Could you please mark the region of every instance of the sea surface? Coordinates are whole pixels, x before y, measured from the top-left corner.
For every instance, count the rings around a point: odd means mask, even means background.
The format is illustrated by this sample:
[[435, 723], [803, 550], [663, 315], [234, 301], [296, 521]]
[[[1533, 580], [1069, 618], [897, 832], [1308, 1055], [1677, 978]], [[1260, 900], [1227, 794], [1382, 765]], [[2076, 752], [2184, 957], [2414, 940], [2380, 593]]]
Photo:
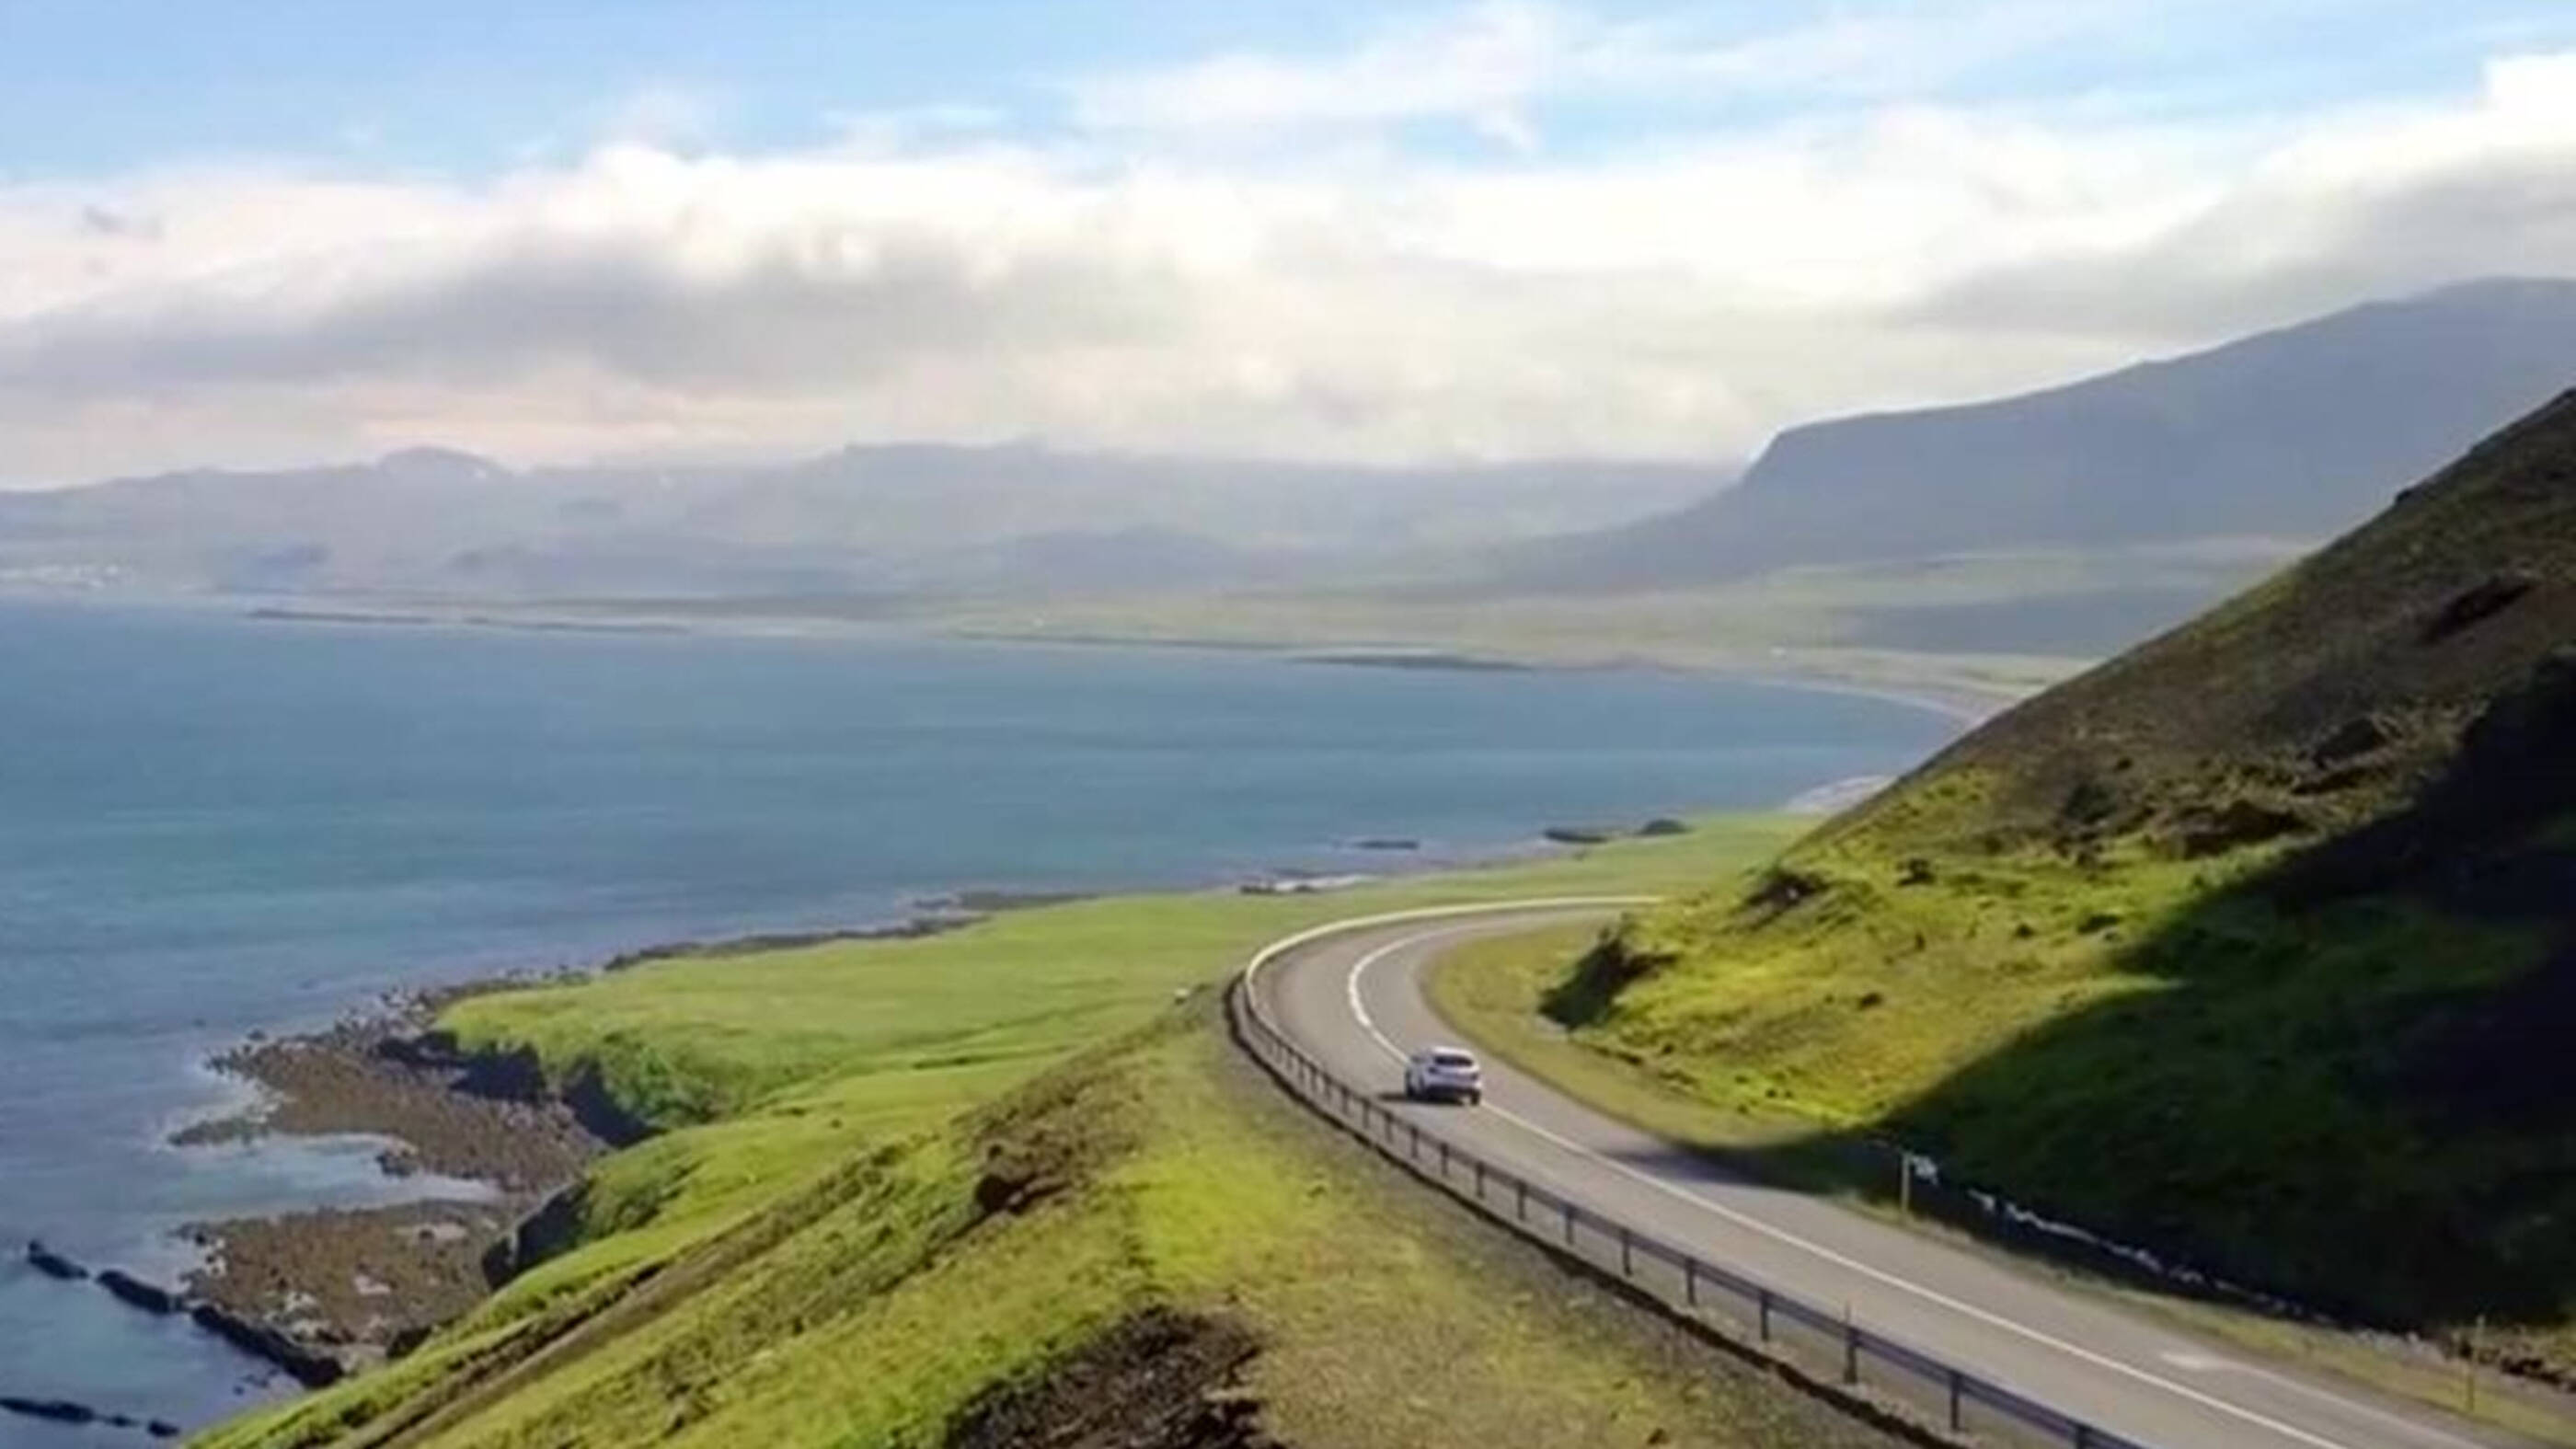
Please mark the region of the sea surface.
[[[670, 939], [887, 922], [960, 887], [1088, 891], [1217, 884], [1281, 870], [1386, 870], [1409, 862], [1350, 848], [1363, 836], [1420, 837], [1425, 862], [1531, 849], [1542, 826], [1779, 804], [1825, 782], [1896, 771], [1956, 731], [1956, 723], [1901, 704], [1665, 671], [1481, 672], [1360, 667], [1201, 651], [563, 633], [266, 621], [206, 612], [0, 603], [0, 1395], [64, 1397], [197, 1427], [283, 1391], [226, 1348], [24, 1267], [18, 1247], [33, 1236], [83, 1259], [173, 1278], [188, 1264], [171, 1231], [191, 1219], [417, 1196], [423, 1185], [383, 1179], [366, 1140], [173, 1149], [168, 1132], [237, 1098], [202, 1062], [248, 1032], [319, 1024], [396, 986], [575, 963]], [[0, 1414], [0, 1446], [143, 1443], [129, 1432], [59, 1430]]]

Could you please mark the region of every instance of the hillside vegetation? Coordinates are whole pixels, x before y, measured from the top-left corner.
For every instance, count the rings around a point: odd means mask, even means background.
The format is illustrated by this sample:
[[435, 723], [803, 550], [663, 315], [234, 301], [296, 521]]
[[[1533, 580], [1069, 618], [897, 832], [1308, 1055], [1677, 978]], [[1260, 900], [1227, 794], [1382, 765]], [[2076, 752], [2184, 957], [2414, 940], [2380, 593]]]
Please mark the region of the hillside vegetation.
[[1011, 915], [950, 936], [655, 963], [584, 985], [476, 999], [446, 1019], [468, 1041], [534, 1052], [550, 1077], [587, 1076], [662, 1133], [601, 1163], [561, 1211], [530, 1227], [522, 1272], [482, 1308], [383, 1370], [210, 1435], [217, 1446], [949, 1445], [1190, 1446], [1528, 1444], [1768, 1446], [1877, 1444], [1871, 1432], [1578, 1279], [1420, 1190], [1297, 1111], [1219, 1036], [1214, 983], [1260, 941], [1339, 914], [1534, 892], [1657, 890], [1775, 849], [1787, 830], [1755, 819], [1560, 861], [1303, 899], [1190, 896], [1094, 902]]
[[2488, 441], [2343, 540], [2208, 616], [2034, 699], [1977, 730], [1877, 799], [1798, 842], [1765, 873], [1634, 920], [1557, 984], [1548, 1006], [1586, 1041], [1632, 1060], [1705, 1102], [1810, 1124], [1800, 1161], [1838, 1140], [1889, 1135], [1940, 1158], [1951, 1175], [2227, 1277], [2370, 1321], [2466, 1335], [2483, 1318], [2490, 1350], [2560, 1374], [2576, 1366], [2576, 789], [2576, 394]]

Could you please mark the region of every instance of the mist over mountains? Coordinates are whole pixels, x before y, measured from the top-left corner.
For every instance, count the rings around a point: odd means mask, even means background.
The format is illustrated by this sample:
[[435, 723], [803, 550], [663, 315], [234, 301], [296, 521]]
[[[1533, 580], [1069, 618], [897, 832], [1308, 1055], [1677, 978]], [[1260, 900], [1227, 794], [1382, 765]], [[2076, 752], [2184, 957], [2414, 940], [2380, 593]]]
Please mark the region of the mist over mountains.
[[415, 448], [371, 462], [265, 472], [191, 471], [40, 493], [0, 494], [0, 583], [270, 594], [396, 593], [504, 599], [580, 596], [694, 597], [855, 593], [1043, 593], [1190, 589], [1364, 576], [1409, 556], [1443, 555], [1623, 521], [1684, 504], [1732, 481], [1730, 466], [1573, 461], [1401, 469], [1071, 452], [1014, 444], [860, 446], [784, 465], [514, 469], [463, 452]]
[[[415, 449], [366, 463], [264, 472], [194, 471], [0, 498], [0, 586], [282, 597], [647, 605], [684, 612], [866, 618], [966, 601], [1048, 601], [1055, 627], [1122, 636], [1137, 616], [1077, 609], [1081, 601], [1156, 600], [1156, 633], [1204, 616], [1219, 596], [1268, 611], [1235, 629], [1275, 643], [1351, 638], [1442, 646], [1460, 643], [1460, 610], [1506, 598], [1576, 613], [1603, 655], [1623, 655], [1684, 596], [1743, 639], [1945, 654], [2094, 658], [2177, 622], [2382, 507], [2393, 492], [2576, 380], [2576, 281], [2492, 280], [2353, 309], [2196, 353], [1999, 401], [1823, 422], [1783, 433], [1741, 479], [1730, 465], [1576, 460], [1398, 468], [1065, 451], [1034, 444], [864, 446], [782, 464], [514, 469], [453, 450]], [[1469, 630], [1475, 648], [1495, 648], [1493, 615]]]

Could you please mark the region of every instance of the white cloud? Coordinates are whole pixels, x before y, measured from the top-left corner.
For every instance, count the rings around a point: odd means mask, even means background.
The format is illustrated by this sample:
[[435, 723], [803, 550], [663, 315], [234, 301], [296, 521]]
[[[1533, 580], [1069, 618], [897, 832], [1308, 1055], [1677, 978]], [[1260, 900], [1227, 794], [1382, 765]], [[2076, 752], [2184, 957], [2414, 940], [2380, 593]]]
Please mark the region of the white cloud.
[[1517, 109], [1562, 78], [1597, 37], [1596, 26], [1552, 6], [1506, 2], [1479, 5], [1429, 21], [1404, 23], [1344, 54], [1313, 59], [1231, 53], [1177, 68], [1097, 78], [1072, 87], [1077, 120], [1095, 129], [1194, 132], [1452, 117], [1515, 140], [1527, 137]]
[[[1943, 74], [2051, 40], [2050, 7], [2005, 7], [1934, 37], [1935, 6], [1722, 41], [1513, 5], [1392, 31], [1321, 62], [1242, 56], [1087, 90], [1090, 130], [1049, 141], [1002, 141], [982, 113], [856, 121], [842, 145], [752, 156], [629, 142], [470, 184], [236, 167], [0, 189], [0, 481], [60, 479], [206, 461], [254, 462], [434, 440], [525, 458], [814, 447], [856, 438], [1048, 436], [1068, 443], [1373, 458], [1585, 452], [1700, 457], [1744, 454], [1778, 426], [1839, 411], [1996, 393], [2362, 299], [2490, 272], [2576, 271], [2576, 55], [2507, 56], [2452, 101], [2162, 125], [2084, 121], [2022, 108], [1869, 99], [1868, 55]], [[1699, 85], [1736, 72], [1832, 90], [1836, 104], [1730, 129], [1668, 128], [1622, 147], [1550, 152], [1538, 103], [1607, 74]], [[1433, 115], [1484, 128], [1507, 145], [1481, 157], [1428, 156], [1368, 138], [1372, 127]], [[1319, 126], [1339, 134], [1246, 156], [1156, 135], [1178, 125]]]

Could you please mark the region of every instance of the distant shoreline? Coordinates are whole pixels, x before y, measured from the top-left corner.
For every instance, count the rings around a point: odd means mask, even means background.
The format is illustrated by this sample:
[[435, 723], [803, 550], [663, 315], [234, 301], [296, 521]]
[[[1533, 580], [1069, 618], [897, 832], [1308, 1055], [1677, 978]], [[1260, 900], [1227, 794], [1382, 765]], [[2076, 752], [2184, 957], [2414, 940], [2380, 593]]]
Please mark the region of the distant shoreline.
[[1678, 657], [1636, 652], [1568, 657], [1527, 655], [1425, 644], [1379, 644], [988, 629], [916, 619], [852, 620], [793, 614], [732, 615], [682, 619], [646, 614], [586, 617], [558, 609], [517, 615], [485, 607], [453, 613], [431, 608], [322, 608], [269, 604], [241, 610], [235, 616], [254, 622], [636, 636], [850, 640], [870, 637], [1072, 648], [1197, 651], [1273, 658], [1286, 662], [1347, 667], [1470, 673], [1573, 673], [1620, 669], [1670, 671], [1730, 679], [1742, 683], [1874, 699], [1924, 711], [1964, 725], [1979, 724], [2011, 707], [2039, 689], [1958, 679], [1888, 680], [1863, 671], [1834, 669], [1830, 664]]

